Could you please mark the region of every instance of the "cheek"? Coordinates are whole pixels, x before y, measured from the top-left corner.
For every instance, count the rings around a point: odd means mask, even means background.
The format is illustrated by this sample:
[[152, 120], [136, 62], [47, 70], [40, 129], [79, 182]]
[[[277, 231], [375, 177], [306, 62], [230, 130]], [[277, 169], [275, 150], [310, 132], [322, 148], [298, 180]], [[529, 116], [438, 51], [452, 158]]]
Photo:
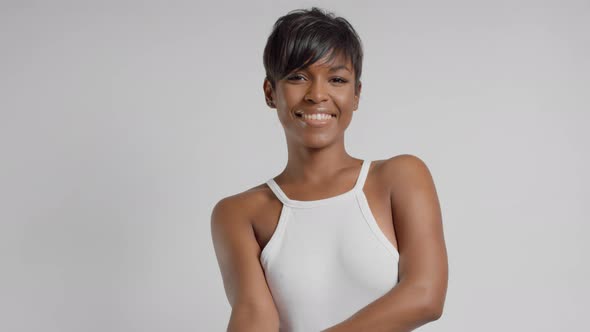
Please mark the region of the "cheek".
[[290, 91], [286, 91], [283, 89], [281, 89], [277, 91], [275, 103], [277, 107], [277, 109], [282, 111], [289, 110], [293, 105], [293, 95]]
[[355, 98], [354, 99], [354, 94], [347, 94], [345, 95], [339, 95], [334, 97], [333, 99], [336, 104], [342, 111], [346, 111], [354, 108]]
[[284, 89], [281, 96], [283, 101], [283, 105], [292, 107], [293, 106], [299, 103], [304, 99], [305, 95], [305, 90], [303, 89], [297, 89], [296, 87], [292, 87], [288, 89]]

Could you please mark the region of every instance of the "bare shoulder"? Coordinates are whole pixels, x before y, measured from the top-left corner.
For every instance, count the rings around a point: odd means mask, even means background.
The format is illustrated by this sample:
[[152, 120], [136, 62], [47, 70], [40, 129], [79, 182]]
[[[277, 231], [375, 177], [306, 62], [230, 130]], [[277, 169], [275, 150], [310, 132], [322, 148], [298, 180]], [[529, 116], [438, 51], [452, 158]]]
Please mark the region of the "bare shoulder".
[[433, 181], [431, 173], [428, 167], [424, 161], [416, 155], [408, 154], [401, 154], [392, 157], [384, 161], [383, 166], [383, 176], [387, 179], [385, 179], [390, 185], [392, 191], [396, 190], [407, 189], [407, 186], [427, 185], [433, 185]]
[[[213, 243], [216, 248], [226, 245], [225, 241], [236, 241], [244, 237], [244, 232], [254, 232], [255, 220], [261, 210], [264, 210], [268, 203], [273, 200], [273, 195], [271, 190], [264, 183], [259, 185], [229, 196], [221, 198], [214, 206], [211, 212], [210, 223], [211, 221], [211, 232]], [[258, 254], [261, 250], [257, 244], [257, 248], [253, 248]], [[252, 240], [257, 237], [253, 234]]]
[[[240, 219], [250, 219], [251, 216], [255, 215], [257, 209], [262, 205], [268, 202], [272, 197], [272, 193], [266, 184], [260, 184], [260, 185], [253, 187], [241, 192], [223, 198], [218, 201], [213, 208], [212, 212], [212, 216], [222, 213], [233, 215], [241, 215]], [[219, 219], [216, 218], [212, 218], [212, 222]]]

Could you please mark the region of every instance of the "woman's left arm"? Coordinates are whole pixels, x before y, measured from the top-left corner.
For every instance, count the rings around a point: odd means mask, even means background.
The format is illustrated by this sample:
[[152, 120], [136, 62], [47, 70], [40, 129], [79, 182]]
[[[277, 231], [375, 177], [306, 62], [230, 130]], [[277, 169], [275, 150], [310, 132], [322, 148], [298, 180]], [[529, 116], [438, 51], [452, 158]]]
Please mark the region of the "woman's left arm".
[[441, 210], [433, 179], [425, 163], [420, 159], [412, 155], [405, 154], [390, 158], [385, 166], [391, 186], [390, 193], [392, 212], [400, 256], [398, 268], [399, 282], [387, 293], [369, 304], [344, 321], [323, 331], [328, 332], [407, 332], [441, 317], [445, 300], [448, 281], [448, 261], [443, 232]]

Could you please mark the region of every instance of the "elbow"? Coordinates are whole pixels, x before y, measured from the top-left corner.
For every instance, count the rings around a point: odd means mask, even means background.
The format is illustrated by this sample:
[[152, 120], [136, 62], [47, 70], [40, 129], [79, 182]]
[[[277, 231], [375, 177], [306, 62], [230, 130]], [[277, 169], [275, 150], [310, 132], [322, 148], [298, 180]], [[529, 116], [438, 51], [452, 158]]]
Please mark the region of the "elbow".
[[431, 285], [432, 286], [425, 286], [418, 288], [421, 290], [416, 293], [417, 305], [418, 312], [420, 312], [420, 316], [426, 321], [435, 321], [441, 318], [443, 314], [443, 309], [446, 295], [446, 291]]
[[441, 318], [442, 317], [443, 309], [439, 307], [431, 307], [427, 312], [427, 316], [430, 321], [435, 321]]
[[421, 307], [421, 311], [423, 315], [427, 321], [435, 321], [441, 318], [443, 313], [443, 305], [437, 300], [427, 299], [429, 300], [424, 301], [422, 306]]
[[412, 308], [416, 318], [424, 324], [431, 321], [435, 321], [441, 318], [443, 313], [443, 308], [445, 300], [445, 293], [438, 292], [434, 286], [417, 286], [413, 285], [408, 287], [411, 289], [409, 297], [415, 300], [411, 302]]

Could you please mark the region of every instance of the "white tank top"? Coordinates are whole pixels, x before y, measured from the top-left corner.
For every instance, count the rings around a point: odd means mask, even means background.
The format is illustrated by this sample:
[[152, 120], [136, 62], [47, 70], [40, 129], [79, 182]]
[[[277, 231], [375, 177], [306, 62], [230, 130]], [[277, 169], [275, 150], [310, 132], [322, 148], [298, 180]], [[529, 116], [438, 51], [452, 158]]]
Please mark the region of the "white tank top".
[[347, 192], [328, 198], [310, 201], [302, 201], [289, 199], [271, 177], [266, 183], [283, 205], [275, 231], [261, 253], [260, 260], [279, 315], [281, 332], [316, 332], [342, 322], [359, 310], [392, 289], [397, 284], [399, 254], [380, 229], [369, 207], [363, 188], [371, 162], [364, 160], [354, 188]]

